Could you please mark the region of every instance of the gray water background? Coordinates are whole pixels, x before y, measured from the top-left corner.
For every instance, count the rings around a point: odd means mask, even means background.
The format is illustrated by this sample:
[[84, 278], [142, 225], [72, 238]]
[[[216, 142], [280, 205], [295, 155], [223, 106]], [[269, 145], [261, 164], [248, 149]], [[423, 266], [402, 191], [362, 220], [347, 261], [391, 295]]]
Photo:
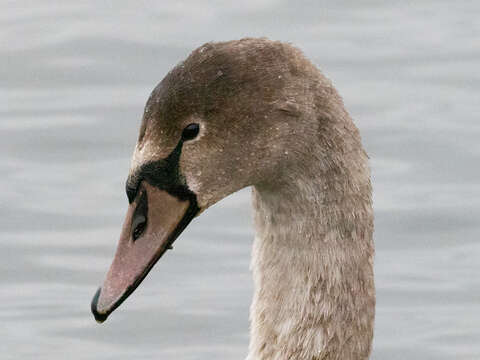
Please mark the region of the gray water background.
[[334, 81], [362, 134], [365, 146], [372, 160], [376, 222], [376, 279], [378, 299], [373, 359], [480, 359], [480, 221], [480, 142], [480, 95], [480, 1], [302, 1], [251, 0], [242, 2], [48, 1], [1, 1], [0, 22], [0, 292], [0, 359], [244, 359], [248, 344], [248, 312], [252, 289], [249, 260], [253, 236], [249, 188], [237, 193], [208, 210], [190, 226], [135, 293], [102, 325], [96, 325], [89, 311], [90, 300], [110, 264], [127, 204], [123, 188], [147, 95], [168, 70], [205, 41], [235, 39], [247, 36], [263, 36], [295, 43]]

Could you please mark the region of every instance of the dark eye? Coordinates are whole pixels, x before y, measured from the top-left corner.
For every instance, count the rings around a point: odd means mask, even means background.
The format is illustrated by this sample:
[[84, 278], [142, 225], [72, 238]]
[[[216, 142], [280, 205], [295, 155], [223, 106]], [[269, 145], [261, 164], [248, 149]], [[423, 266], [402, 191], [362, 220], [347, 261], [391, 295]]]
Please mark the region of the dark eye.
[[188, 125], [184, 128], [184, 129], [182, 133], [182, 139], [185, 141], [194, 139], [198, 134], [199, 132], [199, 124], [195, 123], [193, 123]]
[[132, 237], [133, 241], [137, 240], [144, 232], [147, 226], [148, 202], [146, 191], [143, 191], [139, 198], [137, 206], [134, 212], [131, 226], [132, 230]]

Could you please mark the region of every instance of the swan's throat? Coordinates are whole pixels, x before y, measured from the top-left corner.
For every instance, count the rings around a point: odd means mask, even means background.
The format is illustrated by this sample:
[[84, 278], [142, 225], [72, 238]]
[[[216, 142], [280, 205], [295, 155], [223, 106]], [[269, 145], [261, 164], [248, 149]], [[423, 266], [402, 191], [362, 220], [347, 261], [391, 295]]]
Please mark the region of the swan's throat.
[[[253, 245], [252, 264], [255, 291], [251, 311], [251, 340], [248, 360], [285, 359], [323, 359], [359, 360], [368, 358], [370, 352], [373, 326], [375, 297], [374, 293], [373, 272], [372, 214], [368, 176], [359, 178], [356, 184], [352, 183], [352, 174], [346, 174], [345, 178], [339, 177], [323, 182], [311, 181], [312, 177], [297, 178], [284, 186], [258, 186], [253, 189], [253, 201], [255, 212], [256, 237]], [[336, 195], [334, 189], [341, 189]]]

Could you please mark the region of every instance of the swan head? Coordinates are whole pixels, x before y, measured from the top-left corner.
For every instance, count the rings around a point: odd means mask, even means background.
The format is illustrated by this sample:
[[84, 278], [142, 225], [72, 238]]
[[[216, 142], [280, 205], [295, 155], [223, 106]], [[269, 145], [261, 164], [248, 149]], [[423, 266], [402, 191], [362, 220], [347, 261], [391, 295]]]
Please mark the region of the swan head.
[[[205, 44], [191, 53], [189, 57], [170, 71], [153, 91], [147, 102], [126, 185], [129, 206], [115, 257], [103, 285], [96, 293], [92, 302], [92, 312], [100, 323], [131, 294], [158, 260], [192, 219], [213, 204], [242, 188], [252, 185], [270, 184], [292, 176], [289, 169], [298, 166], [299, 156], [312, 150], [311, 144], [318, 142], [319, 120], [320, 113], [335, 104], [329, 104], [329, 84], [299, 50], [287, 44], [261, 39], [245, 39], [237, 41]], [[318, 87], [324, 88], [325, 96], [318, 98]]]

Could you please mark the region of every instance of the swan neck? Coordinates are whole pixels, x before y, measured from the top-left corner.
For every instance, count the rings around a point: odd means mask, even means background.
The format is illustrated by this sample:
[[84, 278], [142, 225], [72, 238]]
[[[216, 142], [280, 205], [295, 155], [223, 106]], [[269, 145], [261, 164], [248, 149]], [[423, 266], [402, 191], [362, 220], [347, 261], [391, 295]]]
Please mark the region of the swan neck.
[[252, 254], [252, 269], [254, 280], [254, 295], [251, 311], [251, 340], [248, 360], [293, 359], [351, 360], [368, 359], [372, 343], [375, 299], [373, 276], [373, 219], [370, 195], [370, 183], [366, 156], [363, 151], [358, 151], [357, 155], [343, 161], [333, 178], [322, 168], [308, 167], [309, 171], [288, 180], [253, 188], [253, 200], [256, 234]]

